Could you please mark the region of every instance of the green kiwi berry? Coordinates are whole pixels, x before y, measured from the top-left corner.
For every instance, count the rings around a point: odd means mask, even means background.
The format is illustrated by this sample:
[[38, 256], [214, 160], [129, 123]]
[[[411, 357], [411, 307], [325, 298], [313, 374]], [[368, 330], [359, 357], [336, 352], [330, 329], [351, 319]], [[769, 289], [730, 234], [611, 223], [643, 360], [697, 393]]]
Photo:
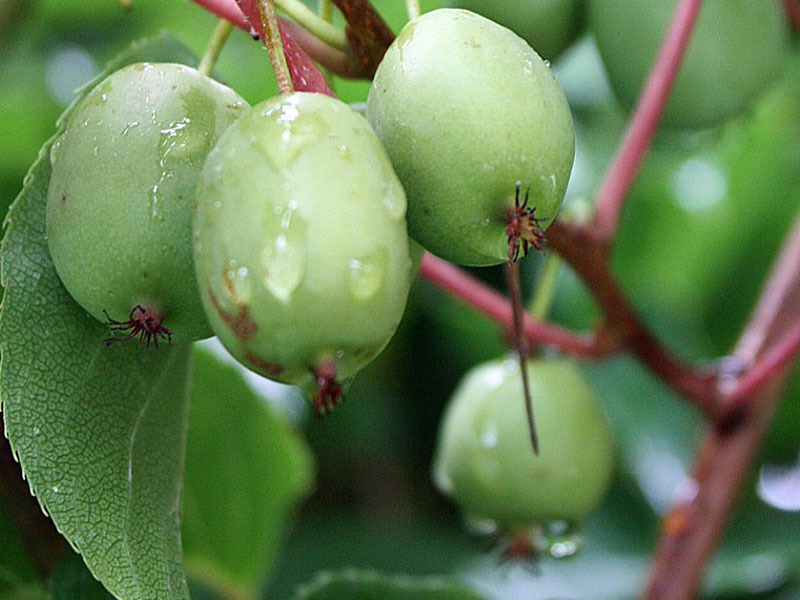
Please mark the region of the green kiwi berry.
[[573, 363], [564, 359], [553, 360], [531, 359], [527, 366], [540, 450], [538, 456], [532, 452], [522, 392], [522, 380], [518, 361], [507, 359], [489, 362], [475, 368], [466, 375], [453, 395], [440, 429], [434, 467], [434, 479], [440, 490], [453, 498], [471, 519], [493, 521], [503, 529], [516, 531], [553, 521], [581, 522], [596, 506], [610, 482], [613, 460], [610, 435], [598, 401]]
[[543, 58], [554, 59], [576, 39], [583, 29], [583, 0], [451, 0], [454, 6], [475, 12], [511, 29], [526, 40]]
[[[666, 126], [695, 128], [716, 125], [742, 110], [778, 76], [790, 45], [789, 26], [780, 2], [757, 0], [708, 0], [702, 5], [661, 120]], [[644, 85], [673, 16], [678, 0], [589, 0], [587, 4], [589, 25], [593, 33], [615, 94], [627, 108], [634, 105]]]
[[[408, 218], [409, 233], [428, 250], [452, 262], [476, 266], [497, 264], [509, 258], [512, 242], [507, 228], [520, 221], [535, 234], [550, 223], [563, 199], [572, 166], [574, 151], [574, 132], [568, 104], [548, 66], [524, 40], [506, 28], [466, 10], [439, 9], [410, 21], [391, 45], [377, 71], [368, 96], [367, 117], [386, 148], [409, 199]], [[535, 244], [537, 238], [523, 236], [523, 240]]]
[[47, 232], [51, 256], [62, 282], [74, 299], [96, 319], [112, 323], [114, 329], [141, 335], [148, 341], [162, 331], [191, 340], [211, 336], [197, 288], [192, 257], [192, 208], [197, 179], [210, 149], [222, 132], [243, 113], [247, 105], [235, 92], [185, 65], [137, 63], [117, 71], [100, 83], [82, 100], [51, 150], [52, 173], [47, 197]]
[[197, 275], [209, 320], [223, 344], [241, 363], [268, 377], [303, 387], [313, 398], [318, 414], [333, 407], [343, 386], [388, 343], [403, 315], [412, 275], [405, 218], [406, 204], [404, 192], [380, 143], [364, 118], [341, 102], [322, 94], [296, 93], [260, 103], [224, 134], [209, 156], [198, 186], [194, 244]]

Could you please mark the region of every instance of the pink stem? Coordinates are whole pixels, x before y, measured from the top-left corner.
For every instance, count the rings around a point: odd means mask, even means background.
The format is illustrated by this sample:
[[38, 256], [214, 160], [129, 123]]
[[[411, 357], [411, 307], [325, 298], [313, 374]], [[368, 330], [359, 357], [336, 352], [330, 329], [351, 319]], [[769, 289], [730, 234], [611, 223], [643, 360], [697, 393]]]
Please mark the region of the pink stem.
[[732, 406], [748, 401], [769, 381], [778, 374], [784, 371], [800, 350], [800, 323], [776, 344], [768, 348], [758, 362], [751, 366], [739, 380], [729, 395], [722, 400]]
[[789, 19], [792, 23], [795, 29], [800, 30], [800, 3], [796, 0], [783, 0], [784, 5], [786, 13]]
[[[279, 19], [279, 29], [286, 59], [295, 91], [302, 91], [323, 93], [334, 96], [316, 65], [300, 46], [294, 40], [283, 19]], [[249, 32], [255, 31], [264, 40], [263, 30], [257, 10], [256, 2], [246, 1], [241, 3], [243, 8], [253, 20], [255, 27], [251, 27], [250, 22], [240, 8], [236, 0], [194, 0], [194, 2], [216, 15], [229, 21]]]
[[619, 149], [612, 164], [598, 190], [595, 203], [594, 225], [598, 234], [608, 242], [615, 236], [626, 195], [633, 182], [640, 165], [647, 151], [658, 124], [671, 88], [679, 68], [701, 4], [701, 0], [681, 0], [675, 10], [673, 19]]
[[[469, 275], [461, 269], [425, 251], [421, 262], [420, 275], [487, 315], [510, 331], [513, 324], [512, 306], [507, 298]], [[523, 332], [529, 342], [551, 344], [575, 355], [585, 357], [596, 357], [602, 352], [591, 336], [573, 334], [553, 325], [532, 319], [529, 315], [523, 315]]]

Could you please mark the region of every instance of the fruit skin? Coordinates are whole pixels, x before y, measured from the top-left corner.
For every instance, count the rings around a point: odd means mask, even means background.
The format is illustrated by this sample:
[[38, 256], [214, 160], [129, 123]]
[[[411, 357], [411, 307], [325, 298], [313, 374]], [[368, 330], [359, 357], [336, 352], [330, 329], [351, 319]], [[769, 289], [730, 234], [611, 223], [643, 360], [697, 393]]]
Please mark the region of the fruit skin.
[[454, 498], [469, 518], [481, 520], [490, 519], [505, 529], [517, 530], [555, 520], [581, 521], [599, 501], [609, 484], [613, 462], [612, 441], [598, 402], [575, 365], [566, 359], [549, 360], [531, 359], [527, 365], [540, 448], [538, 457], [532, 453], [523, 398], [519, 365], [516, 359], [505, 359], [485, 363], [473, 369], [463, 378], [451, 400], [441, 424], [434, 466], [434, 478], [439, 489]]
[[455, 263], [477, 266], [497, 264], [507, 259], [506, 214], [514, 205], [515, 183], [520, 180], [523, 192], [530, 188], [530, 204], [546, 226], [554, 216], [564, 196], [573, 161], [574, 135], [571, 116], [564, 94], [541, 58], [515, 33], [467, 10], [439, 9], [410, 21], [391, 45], [377, 71], [368, 96], [367, 116], [388, 152], [409, 199], [408, 217], [410, 234], [429, 251]]
[[[694, 128], [714, 125], [739, 112], [778, 75], [789, 46], [788, 26], [780, 2], [757, 0], [708, 0], [703, 3], [662, 118], [663, 125]], [[615, 94], [624, 105], [631, 108], [636, 101], [672, 18], [676, 0], [588, 0], [588, 19]]]
[[583, 29], [583, 0], [454, 0], [453, 6], [473, 11], [510, 29], [525, 39], [542, 58], [554, 59], [576, 39]]
[[244, 112], [247, 105], [235, 92], [185, 65], [137, 63], [115, 72], [92, 90], [73, 114], [62, 137], [56, 141], [51, 152], [52, 171], [47, 198], [47, 232], [52, 259], [63, 284], [76, 301], [96, 319], [125, 321], [136, 304], [151, 308], [163, 315], [163, 326], [185, 339], [198, 339], [211, 335], [196, 285], [192, 255], [192, 210], [195, 186], [206, 156], [219, 135]]
[[297, 93], [261, 102], [224, 134], [209, 156], [198, 187], [195, 228], [195, 261], [204, 304], [214, 331], [230, 352], [246, 366], [270, 378], [303, 386], [309, 393], [314, 384], [313, 371], [328, 360], [334, 360], [337, 380], [345, 384], [383, 349], [401, 321], [412, 276], [405, 219], [406, 202], [404, 192], [380, 143], [364, 118], [341, 102], [321, 94]]

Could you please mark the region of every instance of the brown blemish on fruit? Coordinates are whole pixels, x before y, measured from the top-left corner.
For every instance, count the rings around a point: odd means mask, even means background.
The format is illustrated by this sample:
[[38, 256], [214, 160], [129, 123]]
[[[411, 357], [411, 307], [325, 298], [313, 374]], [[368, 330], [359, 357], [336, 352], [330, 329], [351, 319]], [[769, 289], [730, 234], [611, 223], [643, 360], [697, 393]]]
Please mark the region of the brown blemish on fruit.
[[284, 367], [277, 363], [267, 361], [256, 355], [249, 349], [245, 347], [244, 352], [245, 358], [249, 363], [268, 376], [273, 377], [279, 376], [284, 371]]
[[64, 203], [66, 202], [66, 197], [67, 199], [66, 193], [63, 193], [61, 197], [61, 202]]
[[257, 330], [257, 326], [254, 321], [250, 318], [248, 309], [244, 304], [237, 304], [238, 308], [238, 312], [234, 314], [227, 311], [220, 305], [215, 295], [210, 288], [206, 287], [206, 291], [217, 313], [226, 325], [242, 343], [245, 343], [250, 336]]

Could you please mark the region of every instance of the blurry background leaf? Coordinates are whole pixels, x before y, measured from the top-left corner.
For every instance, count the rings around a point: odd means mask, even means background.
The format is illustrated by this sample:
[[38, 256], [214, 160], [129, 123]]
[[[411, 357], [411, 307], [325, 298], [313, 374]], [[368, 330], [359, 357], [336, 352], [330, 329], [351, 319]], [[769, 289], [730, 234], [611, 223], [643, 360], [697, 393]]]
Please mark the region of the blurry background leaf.
[[208, 345], [197, 345], [194, 350], [186, 464], [183, 489], [183, 518], [182, 527], [186, 566], [189, 577], [219, 590], [231, 598], [252, 598], [264, 583], [283, 541], [288, 517], [297, 504], [310, 490], [313, 478], [313, 460], [305, 442], [280, 415], [247, 387], [238, 368], [220, 361]]
[[300, 588], [294, 600], [483, 600], [483, 597], [461, 584], [437, 578], [417, 578], [389, 576], [374, 572], [345, 571], [338, 573], [326, 573], [319, 575], [315, 581]]

